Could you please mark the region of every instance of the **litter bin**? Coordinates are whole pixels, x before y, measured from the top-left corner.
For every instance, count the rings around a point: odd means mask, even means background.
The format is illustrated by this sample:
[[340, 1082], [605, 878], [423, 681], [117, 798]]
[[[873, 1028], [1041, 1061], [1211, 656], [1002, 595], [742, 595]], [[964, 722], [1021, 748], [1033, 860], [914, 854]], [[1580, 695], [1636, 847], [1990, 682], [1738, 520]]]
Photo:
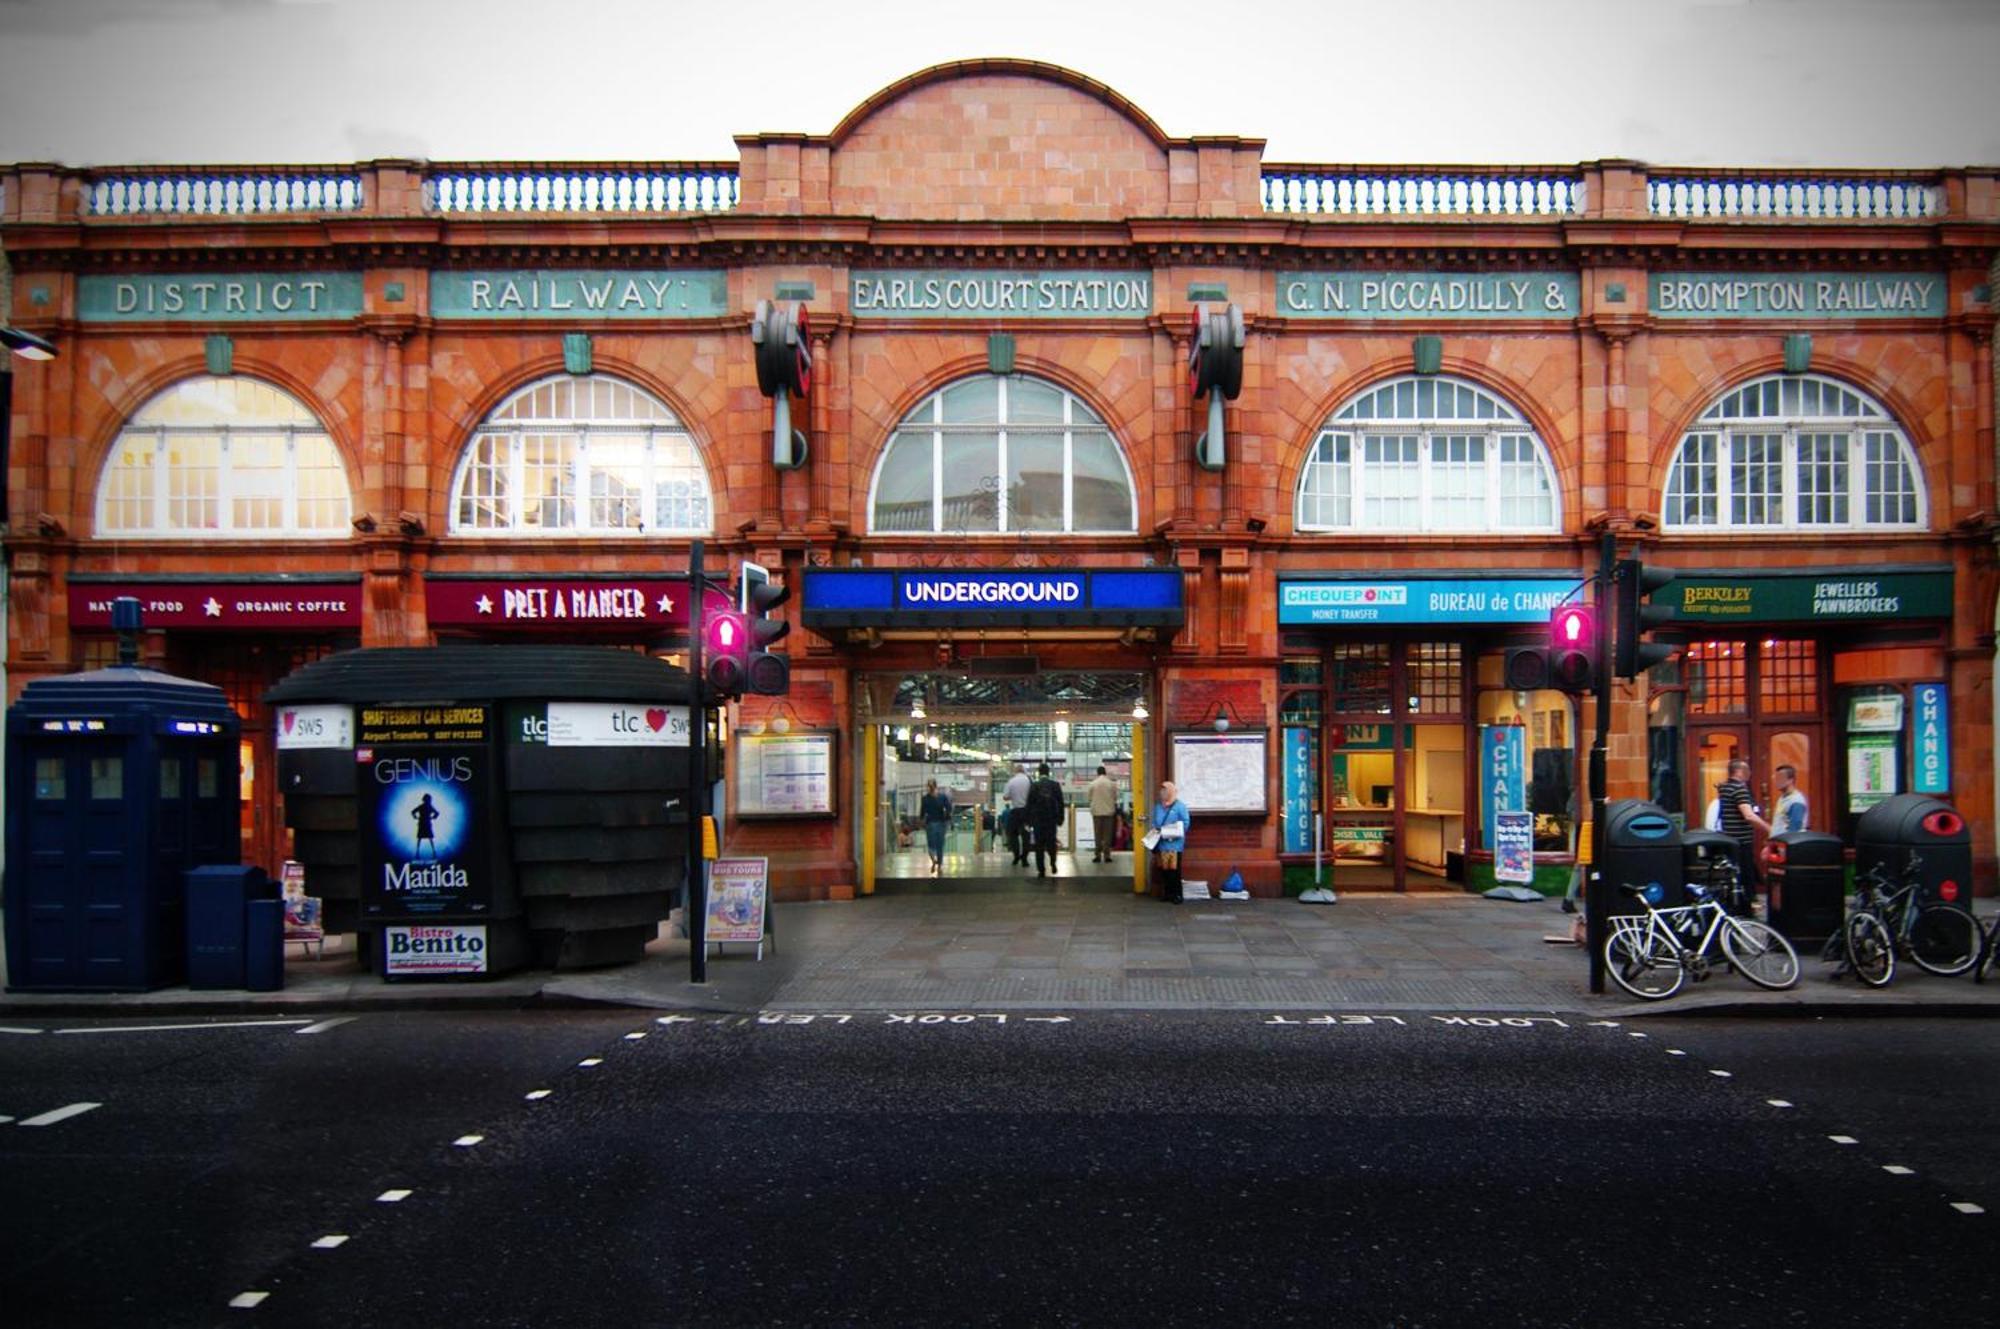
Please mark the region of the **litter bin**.
[[1657, 804], [1637, 799], [1614, 800], [1607, 808], [1605, 841], [1597, 865], [1605, 884], [1608, 913], [1614, 914], [1643, 912], [1643, 906], [1620, 890], [1622, 885], [1659, 886], [1655, 903], [1663, 908], [1684, 903], [1682, 837], [1671, 816]]
[[188, 986], [192, 989], [244, 989], [248, 982], [248, 905], [259, 898], [275, 899], [275, 887], [260, 867], [241, 865], [215, 865], [192, 868], [185, 875]]
[[1856, 825], [1855, 868], [1858, 877], [1878, 867], [1893, 881], [1900, 882], [1913, 853], [1917, 858], [1918, 900], [1939, 901], [1972, 912], [1972, 867], [1970, 833], [1964, 818], [1946, 802], [1925, 795], [1901, 794], [1889, 797], [1864, 812]]
[[282, 898], [259, 897], [248, 900], [245, 906], [245, 985], [249, 991], [279, 991], [284, 987], [283, 939], [285, 908]]
[[1729, 907], [1734, 907], [1731, 897], [1732, 890], [1740, 885], [1736, 869], [1736, 840], [1718, 831], [1698, 829], [1684, 831], [1681, 838], [1684, 881], [1685, 885], [1700, 885]]
[[1841, 929], [1845, 911], [1844, 845], [1839, 836], [1824, 832], [1790, 831], [1770, 836], [1765, 852], [1769, 923], [1793, 942], [1820, 943]]

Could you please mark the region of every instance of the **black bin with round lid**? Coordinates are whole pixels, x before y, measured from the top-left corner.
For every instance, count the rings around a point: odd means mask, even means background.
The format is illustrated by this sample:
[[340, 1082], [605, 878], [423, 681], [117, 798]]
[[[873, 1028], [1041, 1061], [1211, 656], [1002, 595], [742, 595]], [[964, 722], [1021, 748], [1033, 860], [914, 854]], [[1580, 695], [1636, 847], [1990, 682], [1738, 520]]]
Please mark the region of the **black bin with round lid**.
[[1628, 885], [1644, 888], [1657, 886], [1654, 903], [1662, 908], [1684, 904], [1683, 837], [1672, 815], [1656, 804], [1635, 798], [1612, 801], [1607, 807], [1605, 841], [1598, 854], [1598, 866], [1607, 890], [1609, 913], [1641, 913], [1644, 908], [1621, 888]]
[[1970, 912], [1972, 908], [1972, 848], [1969, 828], [1964, 817], [1949, 804], [1928, 795], [1900, 794], [1887, 798], [1863, 812], [1855, 827], [1855, 870], [1858, 878], [1878, 868], [1890, 880], [1899, 884], [1914, 861], [1918, 901], [1946, 903]]

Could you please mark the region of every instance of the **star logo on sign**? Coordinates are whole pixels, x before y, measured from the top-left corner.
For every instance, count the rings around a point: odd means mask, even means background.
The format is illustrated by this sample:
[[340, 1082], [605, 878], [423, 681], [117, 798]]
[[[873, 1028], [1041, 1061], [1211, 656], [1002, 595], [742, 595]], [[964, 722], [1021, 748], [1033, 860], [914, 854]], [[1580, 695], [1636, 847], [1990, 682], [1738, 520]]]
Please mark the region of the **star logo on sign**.
[[493, 603], [489, 596], [483, 594], [474, 602], [479, 614], [491, 614], [493, 607]]
[[662, 615], [671, 614], [673, 607], [673, 603], [670, 595], [663, 593], [657, 603], [657, 610]]
[[222, 604], [212, 596], [202, 605], [206, 617], [221, 617]]

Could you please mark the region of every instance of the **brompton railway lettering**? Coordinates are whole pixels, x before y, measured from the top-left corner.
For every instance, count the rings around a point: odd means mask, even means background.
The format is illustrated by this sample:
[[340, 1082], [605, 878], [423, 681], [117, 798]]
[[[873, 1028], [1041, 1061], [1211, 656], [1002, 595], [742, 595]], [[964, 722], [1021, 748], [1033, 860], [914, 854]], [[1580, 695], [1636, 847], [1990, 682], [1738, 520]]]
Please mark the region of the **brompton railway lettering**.
[[1722, 276], [1656, 278], [1656, 309], [1662, 313], [1783, 314], [1880, 313], [1904, 312], [1915, 315], [1940, 312], [1938, 279], [1916, 277], [1836, 279], [1829, 277]]

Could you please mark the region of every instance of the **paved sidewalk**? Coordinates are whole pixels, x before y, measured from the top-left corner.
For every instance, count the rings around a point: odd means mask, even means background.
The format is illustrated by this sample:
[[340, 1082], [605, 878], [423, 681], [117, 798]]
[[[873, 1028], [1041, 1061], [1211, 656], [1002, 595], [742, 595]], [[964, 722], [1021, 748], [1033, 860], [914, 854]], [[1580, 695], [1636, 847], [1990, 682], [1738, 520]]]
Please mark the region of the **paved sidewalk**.
[[2000, 1015], [2000, 984], [1936, 978], [1903, 963], [1891, 988], [1878, 991], [1828, 979], [1828, 967], [1805, 955], [1799, 985], [1771, 994], [1723, 972], [1665, 1002], [1635, 1003], [1615, 987], [1593, 997], [1583, 951], [1565, 941], [1572, 920], [1553, 901], [1510, 903], [1463, 895], [1344, 895], [1336, 906], [1305, 906], [1291, 900], [1192, 903], [1177, 908], [1129, 895], [1049, 891], [885, 896], [845, 903], [777, 904], [777, 944], [760, 963], [745, 946], [710, 959], [708, 984], [690, 984], [687, 942], [663, 936], [638, 964], [574, 973], [527, 972], [490, 982], [388, 984], [360, 970], [351, 951], [330, 950], [323, 960], [288, 960], [287, 987], [278, 993], [163, 991], [102, 996], [9, 993], [0, 998], [7, 1019], [53, 1014], [254, 1012], [279, 1016], [305, 1011], [590, 1003], [670, 1010], [753, 1011], [1182, 1009], [1551, 1013], [1609, 1017], [1737, 1013], [1775, 1015]]

